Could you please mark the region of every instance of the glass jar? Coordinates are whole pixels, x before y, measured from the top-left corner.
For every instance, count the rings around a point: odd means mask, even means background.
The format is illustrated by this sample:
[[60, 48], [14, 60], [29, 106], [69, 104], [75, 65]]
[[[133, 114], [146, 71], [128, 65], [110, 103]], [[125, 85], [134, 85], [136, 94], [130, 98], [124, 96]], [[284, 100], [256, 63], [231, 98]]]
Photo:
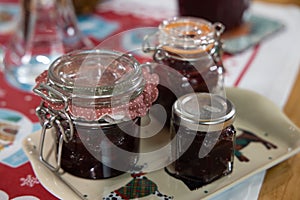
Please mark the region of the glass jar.
[[188, 17], [176, 17], [171, 19], [165, 20], [159, 25], [157, 35], [156, 44], [152, 45], [151, 37], [146, 37], [143, 48], [144, 52], [154, 51], [153, 58], [155, 62], [159, 64], [152, 70], [160, 76], [160, 84], [158, 85], [159, 95], [157, 103], [163, 106], [167, 113], [167, 126], [169, 124], [172, 106], [176, 99], [181, 96], [193, 92], [199, 92], [222, 93], [224, 81], [223, 76], [224, 70], [222, 62], [222, 44], [220, 40], [220, 36], [224, 29], [223, 25], [219, 23], [212, 24], [204, 19]]
[[212, 182], [222, 177], [231, 173], [233, 169], [235, 138], [236, 132], [233, 124], [235, 117], [235, 107], [229, 100], [219, 95], [204, 93], [192, 93], [181, 97], [174, 103], [172, 115], [171, 130], [172, 138], [176, 138], [176, 141], [172, 147], [172, 154], [175, 158], [173, 163], [166, 168], [167, 172], [186, 183], [190, 188], [195, 189]]
[[[139, 147], [140, 119], [145, 116], [158, 95], [157, 85], [158, 79], [157, 75], [149, 73], [148, 67], [142, 67], [132, 56], [116, 52], [100, 50], [88, 50], [69, 53], [59, 58], [52, 63], [49, 68], [36, 79], [37, 84], [33, 91], [42, 98], [41, 104], [37, 109], [37, 114], [43, 127], [40, 146], [40, 157], [42, 162], [53, 171], [57, 171], [61, 168], [65, 171], [79, 177], [91, 179], [100, 179], [114, 177], [132, 169], [138, 160]], [[50, 162], [45, 158], [44, 145], [46, 136], [48, 132], [52, 132], [56, 143], [56, 163]]]

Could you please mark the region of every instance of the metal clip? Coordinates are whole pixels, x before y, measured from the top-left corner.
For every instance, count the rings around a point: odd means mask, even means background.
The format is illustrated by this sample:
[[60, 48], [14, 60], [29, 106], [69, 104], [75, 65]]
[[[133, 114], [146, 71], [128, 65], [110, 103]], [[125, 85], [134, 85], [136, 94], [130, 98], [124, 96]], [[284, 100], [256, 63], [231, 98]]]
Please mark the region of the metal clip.
[[[55, 113], [46, 107], [45, 107], [43, 102], [37, 107], [36, 112], [36, 113], [39, 119], [39, 121], [44, 123], [48, 121], [51, 122], [51, 126], [53, 125], [52, 118], [55, 119], [55, 123], [57, 124], [60, 129], [60, 131], [63, 136], [64, 141], [67, 143], [72, 140], [74, 133], [74, 128], [72, 120], [70, 116], [66, 110], [66, 108], [61, 111], [57, 111], [57, 113]], [[64, 129], [61, 124], [60, 120], [59, 121], [57, 118], [59, 115], [64, 117], [61, 120], [62, 120], [66, 121], [68, 124], [68, 128]]]
[[[52, 171], [56, 172], [60, 169], [61, 165], [61, 157], [63, 141], [63, 136], [62, 132], [59, 136], [59, 140], [57, 152], [56, 159], [56, 166], [54, 166], [45, 159], [43, 153], [44, 146], [46, 133], [47, 129], [51, 129], [49, 128], [53, 127], [53, 121], [57, 121], [58, 120], [54, 118], [56, 117], [51, 117], [50, 120], [46, 120], [43, 124], [42, 129], [40, 141], [39, 152], [39, 158], [42, 163], [48, 168]], [[60, 129], [62, 128], [61, 126]]]
[[213, 25], [215, 29], [216, 40], [215, 41], [214, 48], [211, 49], [210, 54], [212, 57], [217, 66], [222, 68], [224, 69], [222, 62], [223, 50], [223, 43], [221, 38], [221, 34], [224, 32], [225, 28], [225, 27], [222, 23], [216, 22], [218, 23], [214, 23]]
[[[62, 112], [62, 115], [67, 119], [62, 119], [66, 121], [67, 121], [69, 126], [68, 129], [64, 128], [61, 122], [58, 118], [60, 112], [56, 113], [53, 112], [46, 107], [45, 107], [43, 103], [41, 103], [41, 105], [37, 108], [36, 112], [38, 116], [40, 121], [43, 122], [39, 149], [39, 158], [42, 163], [48, 168], [52, 171], [56, 172], [60, 169], [61, 161], [61, 157], [63, 142], [67, 143], [72, 140], [74, 133], [74, 129], [72, 121], [68, 113], [66, 112]], [[58, 127], [58, 145], [56, 159], [56, 166], [54, 166], [47, 161], [45, 160], [44, 155], [43, 156], [45, 139], [47, 130], [54, 127], [54, 125], [56, 125], [55, 127]]]
[[[44, 122], [47, 118], [47, 114], [50, 114], [50, 116], [56, 116], [60, 114], [66, 118], [67, 123], [68, 121], [69, 129], [65, 131], [62, 129], [63, 131], [61, 132], [63, 136], [65, 142], [69, 142], [73, 137], [74, 133], [74, 129], [71, 117], [70, 116], [67, 111], [68, 109], [69, 98], [63, 94], [59, 91], [48, 85], [43, 83], [41, 83], [38, 87], [33, 90], [33, 91], [44, 99], [48, 102], [55, 103], [63, 103], [64, 105], [64, 109], [57, 111], [57, 114], [45, 107], [43, 103], [36, 109], [36, 112], [40, 119], [40, 121]], [[43, 93], [46, 89], [47, 93]], [[60, 124], [59, 120], [58, 122], [57, 120], [57, 124]]]
[[216, 36], [219, 37], [220, 37], [223, 32], [224, 32], [225, 28], [225, 27], [222, 23], [218, 22], [217, 22], [213, 24], [213, 26], [215, 30]]
[[168, 53], [164, 50], [161, 48], [157, 48], [153, 56], [157, 61], [161, 61], [165, 58], [169, 57]]
[[157, 50], [157, 47], [150, 44], [150, 39], [154, 38], [157, 34], [157, 31], [154, 31], [153, 33], [145, 35], [143, 39], [142, 48], [143, 52], [146, 53], [152, 52]]
[[[42, 83], [37, 86], [39, 87], [33, 89], [33, 90], [36, 94], [40, 96], [47, 101], [53, 103], [63, 103], [65, 104], [65, 108], [67, 108], [68, 104], [68, 97], [67, 97], [63, 94], [57, 90], [50, 86], [46, 84]], [[44, 92], [46, 89], [47, 93], [44, 93]], [[50, 92], [51, 94], [51, 95], [49, 94]]]

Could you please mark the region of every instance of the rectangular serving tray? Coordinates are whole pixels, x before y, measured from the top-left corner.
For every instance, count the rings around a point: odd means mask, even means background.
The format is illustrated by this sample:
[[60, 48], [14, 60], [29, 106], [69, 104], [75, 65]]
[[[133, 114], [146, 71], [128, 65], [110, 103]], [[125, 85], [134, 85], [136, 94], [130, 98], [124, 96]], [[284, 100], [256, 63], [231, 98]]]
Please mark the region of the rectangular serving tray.
[[[147, 182], [143, 182], [127, 173], [118, 177], [102, 180], [89, 180], [76, 177], [66, 173], [60, 174], [54, 173], [47, 168], [39, 161], [38, 150], [40, 135], [39, 131], [30, 135], [23, 140], [23, 148], [30, 161], [36, 175], [43, 186], [54, 195], [61, 199], [89, 199], [94, 200], [106, 198], [123, 190], [123, 197], [129, 197], [142, 188], [137, 188], [132, 185], [138, 184], [142, 187], [142, 183], [147, 184], [162, 194], [179, 200], [184, 199], [191, 200], [208, 199], [240, 183], [246, 179], [281, 162], [286, 159], [299, 152], [300, 148], [300, 129], [294, 125], [276, 105], [266, 98], [252, 91], [236, 88], [227, 88], [226, 91], [227, 98], [232, 101], [236, 108], [237, 112], [237, 116], [234, 125], [237, 130], [237, 144], [240, 144], [240, 148], [235, 154], [233, 172], [229, 175], [217, 180], [212, 183], [192, 191], [182, 182], [170, 176], [162, 169], [142, 175]], [[141, 149], [153, 149], [163, 147], [166, 143], [169, 134], [165, 133], [142, 142]], [[148, 189], [148, 194], [145, 187], [140, 194], [145, 199], [158, 199], [158, 193], [149, 194], [154, 191]], [[54, 161], [54, 145], [49, 143], [45, 147], [49, 154], [48, 156], [50, 160]], [[130, 190], [124, 190], [124, 186], [129, 187]]]

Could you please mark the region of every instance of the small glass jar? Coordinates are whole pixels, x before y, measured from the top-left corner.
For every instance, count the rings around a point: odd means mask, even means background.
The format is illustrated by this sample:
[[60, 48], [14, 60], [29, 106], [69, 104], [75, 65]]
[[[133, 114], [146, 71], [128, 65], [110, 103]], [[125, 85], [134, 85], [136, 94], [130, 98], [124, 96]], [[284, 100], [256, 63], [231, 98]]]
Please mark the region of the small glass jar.
[[235, 138], [236, 132], [233, 124], [235, 116], [235, 109], [233, 104], [228, 100], [219, 95], [204, 93], [193, 93], [181, 97], [174, 103], [172, 115], [171, 128], [171, 136], [176, 140], [172, 148], [172, 155], [175, 161], [170, 165], [166, 169], [171, 175], [183, 181], [191, 188], [198, 188], [231, 173], [233, 169], [234, 154]]
[[221, 93], [223, 90], [223, 76], [224, 70], [222, 60], [222, 44], [220, 40], [220, 36], [224, 29], [223, 25], [219, 23], [212, 24], [204, 19], [188, 17], [175, 17], [171, 19], [165, 20], [159, 25], [157, 35], [156, 43], [153, 48], [151, 42], [152, 37], [146, 37], [143, 48], [144, 52], [154, 51], [153, 59], [158, 65], [152, 70], [159, 75], [160, 83], [158, 86], [159, 92], [157, 103], [163, 106], [167, 113], [167, 123], [170, 119], [172, 106], [176, 99], [186, 94], [194, 92], [200, 92]]
[[[158, 95], [158, 91], [156, 87], [159, 78], [154, 74], [150, 74], [148, 68], [142, 67], [132, 56], [116, 52], [101, 50], [87, 50], [69, 53], [59, 58], [50, 65], [49, 69], [37, 77], [34, 92], [42, 98], [41, 104], [37, 109], [37, 114], [43, 127], [40, 146], [40, 161], [53, 171], [63, 170], [79, 177], [91, 179], [100, 179], [114, 177], [132, 169], [138, 160], [139, 147], [140, 119], [145, 116]], [[56, 163], [50, 163], [44, 156], [44, 145], [47, 132], [52, 132], [56, 143]]]

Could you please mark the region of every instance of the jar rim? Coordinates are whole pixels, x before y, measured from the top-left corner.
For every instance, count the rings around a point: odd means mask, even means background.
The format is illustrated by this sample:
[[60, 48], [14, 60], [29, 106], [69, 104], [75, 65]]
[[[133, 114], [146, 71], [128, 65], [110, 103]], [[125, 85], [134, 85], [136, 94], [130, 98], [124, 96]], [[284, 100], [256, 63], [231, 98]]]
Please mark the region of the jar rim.
[[213, 24], [205, 19], [193, 17], [175, 17], [168, 19], [164, 20], [160, 23], [159, 28], [160, 43], [162, 47], [176, 53], [187, 54], [193, 54], [200, 53], [205, 51], [209, 51], [210, 49], [214, 48], [215, 42], [220, 35], [224, 30], [224, 26], [218, 22]]
[[[176, 33], [176, 28], [184, 27], [186, 29], [183, 31], [187, 31], [187, 28], [192, 27], [196, 28], [192, 31], [199, 31], [197, 32], [193, 32], [197, 35], [201, 36], [205, 36], [213, 34], [215, 30], [212, 23], [206, 20], [201, 18], [191, 17], [172, 17], [174, 18], [167, 19], [162, 21], [159, 26], [159, 30], [169, 34], [174, 37], [178, 37], [178, 29]], [[194, 38], [188, 37], [182, 37], [182, 39], [187, 40], [192, 39]], [[171, 32], [172, 28], [175, 32]]]

